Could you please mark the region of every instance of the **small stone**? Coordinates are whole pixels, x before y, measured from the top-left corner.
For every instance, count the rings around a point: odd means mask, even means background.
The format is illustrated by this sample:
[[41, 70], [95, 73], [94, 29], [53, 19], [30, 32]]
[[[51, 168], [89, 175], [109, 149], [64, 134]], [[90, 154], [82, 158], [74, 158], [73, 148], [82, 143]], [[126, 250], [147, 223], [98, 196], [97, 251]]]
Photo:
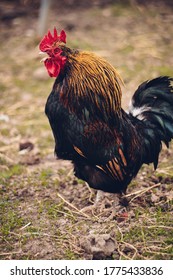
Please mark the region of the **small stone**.
[[85, 249], [87, 253], [91, 253], [93, 255], [93, 259], [104, 259], [111, 256], [115, 251], [117, 247], [117, 245], [115, 241], [111, 236], [110, 234], [90, 234], [89, 236], [82, 238], [81, 242], [81, 246]]

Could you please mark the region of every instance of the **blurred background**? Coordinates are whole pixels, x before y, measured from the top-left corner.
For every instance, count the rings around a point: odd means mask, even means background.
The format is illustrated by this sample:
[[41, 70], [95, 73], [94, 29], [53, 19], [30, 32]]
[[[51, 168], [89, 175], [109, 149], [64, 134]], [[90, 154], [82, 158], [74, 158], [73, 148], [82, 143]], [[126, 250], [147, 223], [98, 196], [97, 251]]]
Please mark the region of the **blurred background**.
[[[38, 45], [41, 38], [49, 30], [56, 26], [58, 30], [64, 29], [67, 34], [67, 43], [70, 47], [93, 51], [99, 55], [104, 57], [116, 67], [124, 80], [125, 84], [122, 101], [123, 106], [127, 108], [131, 96], [139, 84], [145, 80], [153, 78], [160, 75], [173, 75], [173, 56], [172, 52], [173, 42], [173, 6], [172, 1], [154, 1], [126, 0], [122, 1], [104, 0], [94, 0], [90, 1], [68, 0], [61, 1], [49, 0], [17, 0], [13, 1], [0, 1], [0, 20], [1, 24], [0, 43], [0, 57], [1, 61], [0, 70], [0, 93], [1, 97], [0, 101], [1, 115], [1, 119], [5, 118], [18, 123], [21, 134], [27, 137], [39, 135], [43, 133], [42, 126], [47, 124], [44, 114], [44, 104], [53, 84], [53, 80], [47, 74], [45, 67], [40, 61]], [[33, 125], [32, 129], [26, 124], [31, 122]], [[41, 146], [47, 140], [45, 138], [41, 140]], [[35, 123], [41, 124], [35, 127]], [[47, 133], [51, 135], [51, 133], [48, 129]], [[22, 123], [19, 122], [22, 116]]]
[[[92, 258], [85, 249], [82, 249], [76, 240], [76, 232], [72, 226], [73, 222], [80, 218], [63, 206], [63, 202], [57, 195], [57, 189], [69, 201], [73, 203], [80, 209], [85, 206], [91, 194], [84, 184], [75, 180], [72, 175], [70, 162], [57, 161], [54, 158], [54, 140], [44, 110], [45, 103], [53, 85], [54, 79], [49, 77], [39, 55], [38, 44], [44, 34], [55, 26], [59, 30], [64, 29], [67, 34], [67, 43], [69, 47], [92, 51], [105, 58], [118, 70], [124, 81], [122, 104], [123, 108], [127, 108], [131, 96], [141, 82], [162, 75], [173, 76], [173, 1], [169, 0], [128, 0], [117, 1], [109, 0], [94, 0], [90, 1], [74, 0], [39, 0], [0, 0], [0, 23], [1, 27], [0, 38], [0, 176], [0, 192], [1, 197], [0, 211], [2, 224], [0, 237], [1, 241], [0, 256], [4, 258]], [[158, 248], [151, 249], [147, 242], [148, 250], [156, 253], [147, 253], [144, 249], [138, 248], [137, 239], [142, 244], [143, 240], [132, 232], [132, 238], [130, 242], [129, 235], [130, 230], [126, 225], [122, 230], [127, 238], [128, 242], [136, 246], [136, 250], [131, 246], [126, 244], [127, 249], [119, 248], [127, 258], [153, 258], [157, 256]], [[162, 172], [167, 183], [171, 183], [173, 171], [170, 167], [173, 161], [172, 148], [168, 151], [163, 151], [162, 157], [163, 161]], [[139, 178], [140, 186], [157, 183], [158, 177], [152, 177], [153, 169], [144, 169], [145, 177], [140, 172]], [[88, 235], [89, 228], [100, 232], [96, 225], [93, 221], [83, 227], [83, 235]], [[151, 235], [143, 231], [145, 238], [145, 247], [148, 236], [157, 240], [166, 233]], [[160, 256], [163, 258], [171, 258], [169, 249]], [[144, 212], [149, 204], [144, 203], [143, 210], [137, 210], [145, 217]], [[165, 250], [164, 243], [170, 237], [165, 235], [164, 242], [159, 246]], [[115, 226], [111, 225], [107, 231], [105, 224], [105, 232], [110, 233]], [[158, 223], [162, 225], [162, 214], [158, 218]], [[157, 216], [159, 212], [154, 208], [153, 217]], [[155, 197], [155, 203], [160, 196], [159, 192]], [[61, 242], [54, 236], [61, 236]], [[137, 226], [131, 224], [133, 231]], [[163, 216], [166, 217], [167, 212], [163, 212]], [[82, 223], [84, 217], [77, 222]], [[116, 259], [122, 254], [117, 253]], [[71, 229], [70, 234], [69, 232], [68, 224]], [[62, 213], [66, 213], [66, 219]], [[74, 236], [70, 235], [72, 230]]]

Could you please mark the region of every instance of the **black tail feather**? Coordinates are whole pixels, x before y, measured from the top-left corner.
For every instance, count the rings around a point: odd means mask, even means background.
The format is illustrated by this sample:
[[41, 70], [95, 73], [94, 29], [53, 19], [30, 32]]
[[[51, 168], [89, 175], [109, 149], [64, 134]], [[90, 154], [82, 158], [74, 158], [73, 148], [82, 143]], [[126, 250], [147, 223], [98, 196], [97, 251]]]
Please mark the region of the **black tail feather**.
[[162, 146], [162, 142], [164, 142], [168, 148], [170, 142], [173, 137], [173, 86], [170, 84], [173, 82], [173, 78], [164, 76], [142, 83], [133, 95], [131, 104], [129, 114], [141, 121], [143, 125], [140, 131], [144, 138], [145, 152], [143, 156], [144, 163], [149, 163], [153, 162], [155, 167], [157, 167], [158, 159], [159, 154]]

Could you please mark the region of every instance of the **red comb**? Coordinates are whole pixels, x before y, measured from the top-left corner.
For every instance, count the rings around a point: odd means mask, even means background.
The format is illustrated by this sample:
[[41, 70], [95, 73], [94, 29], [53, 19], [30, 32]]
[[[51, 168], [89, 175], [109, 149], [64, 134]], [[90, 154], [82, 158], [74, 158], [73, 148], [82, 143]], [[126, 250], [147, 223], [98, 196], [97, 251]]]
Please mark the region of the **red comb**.
[[53, 44], [57, 42], [61, 42], [66, 43], [66, 34], [64, 30], [63, 29], [60, 33], [60, 35], [58, 35], [56, 27], [55, 29], [54, 27], [53, 36], [49, 30], [48, 33], [44, 36], [39, 45], [39, 47], [42, 52], [46, 52], [50, 50], [52, 48]]

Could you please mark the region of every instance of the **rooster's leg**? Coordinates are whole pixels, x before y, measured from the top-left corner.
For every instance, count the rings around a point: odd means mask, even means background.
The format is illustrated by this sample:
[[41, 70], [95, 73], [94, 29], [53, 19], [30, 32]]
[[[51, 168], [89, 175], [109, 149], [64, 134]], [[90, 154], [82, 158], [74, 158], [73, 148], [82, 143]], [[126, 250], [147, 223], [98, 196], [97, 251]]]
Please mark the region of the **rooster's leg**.
[[126, 198], [123, 194], [119, 194], [115, 193], [116, 194], [112, 194], [112, 200], [110, 200], [110, 205], [112, 205], [108, 208], [105, 208], [104, 210], [104, 214], [106, 211], [109, 215], [106, 220], [111, 220], [115, 218], [116, 217], [122, 217], [124, 219], [126, 217], [128, 217], [127, 208], [128, 204], [128, 200]]
[[119, 213], [123, 211], [122, 209], [124, 209], [122, 202], [122, 195], [120, 194], [112, 194], [104, 192], [105, 191], [98, 190], [96, 196], [94, 204], [87, 206], [80, 210], [83, 212], [91, 212], [92, 214], [97, 213], [99, 216], [106, 213], [111, 213], [110, 217], [112, 217], [112, 218], [118, 214], [116, 213]]
[[99, 206], [100, 208], [100, 204], [103, 199], [104, 199], [105, 195], [104, 194], [106, 193], [102, 192], [104, 191], [98, 190], [96, 196], [94, 203], [94, 204], [87, 206], [81, 209], [81, 212], [91, 212], [93, 213]]
[[[97, 190], [97, 192], [95, 200], [93, 204], [85, 207], [80, 210], [80, 211], [84, 213], [86, 212], [90, 212], [92, 215], [101, 217], [106, 215], [109, 218], [107, 219], [112, 219], [120, 214], [125, 210], [124, 206], [127, 206], [127, 200], [125, 204], [124, 201], [124, 195], [122, 194], [113, 193], [109, 193], [99, 190]], [[90, 188], [87, 183], [88, 188], [90, 189]]]
[[110, 196], [108, 203], [107, 201], [107, 205], [105, 202], [105, 206], [103, 210], [103, 215], [108, 215], [108, 218], [107, 216], [106, 220], [110, 220], [114, 219], [121, 210], [122, 207], [120, 202], [121, 200], [121, 194], [113, 193], [115, 194], [111, 194], [111, 198]]
[[104, 199], [104, 195], [105, 193], [103, 191], [99, 190], [98, 189], [95, 200], [94, 205], [97, 205], [100, 201]]

